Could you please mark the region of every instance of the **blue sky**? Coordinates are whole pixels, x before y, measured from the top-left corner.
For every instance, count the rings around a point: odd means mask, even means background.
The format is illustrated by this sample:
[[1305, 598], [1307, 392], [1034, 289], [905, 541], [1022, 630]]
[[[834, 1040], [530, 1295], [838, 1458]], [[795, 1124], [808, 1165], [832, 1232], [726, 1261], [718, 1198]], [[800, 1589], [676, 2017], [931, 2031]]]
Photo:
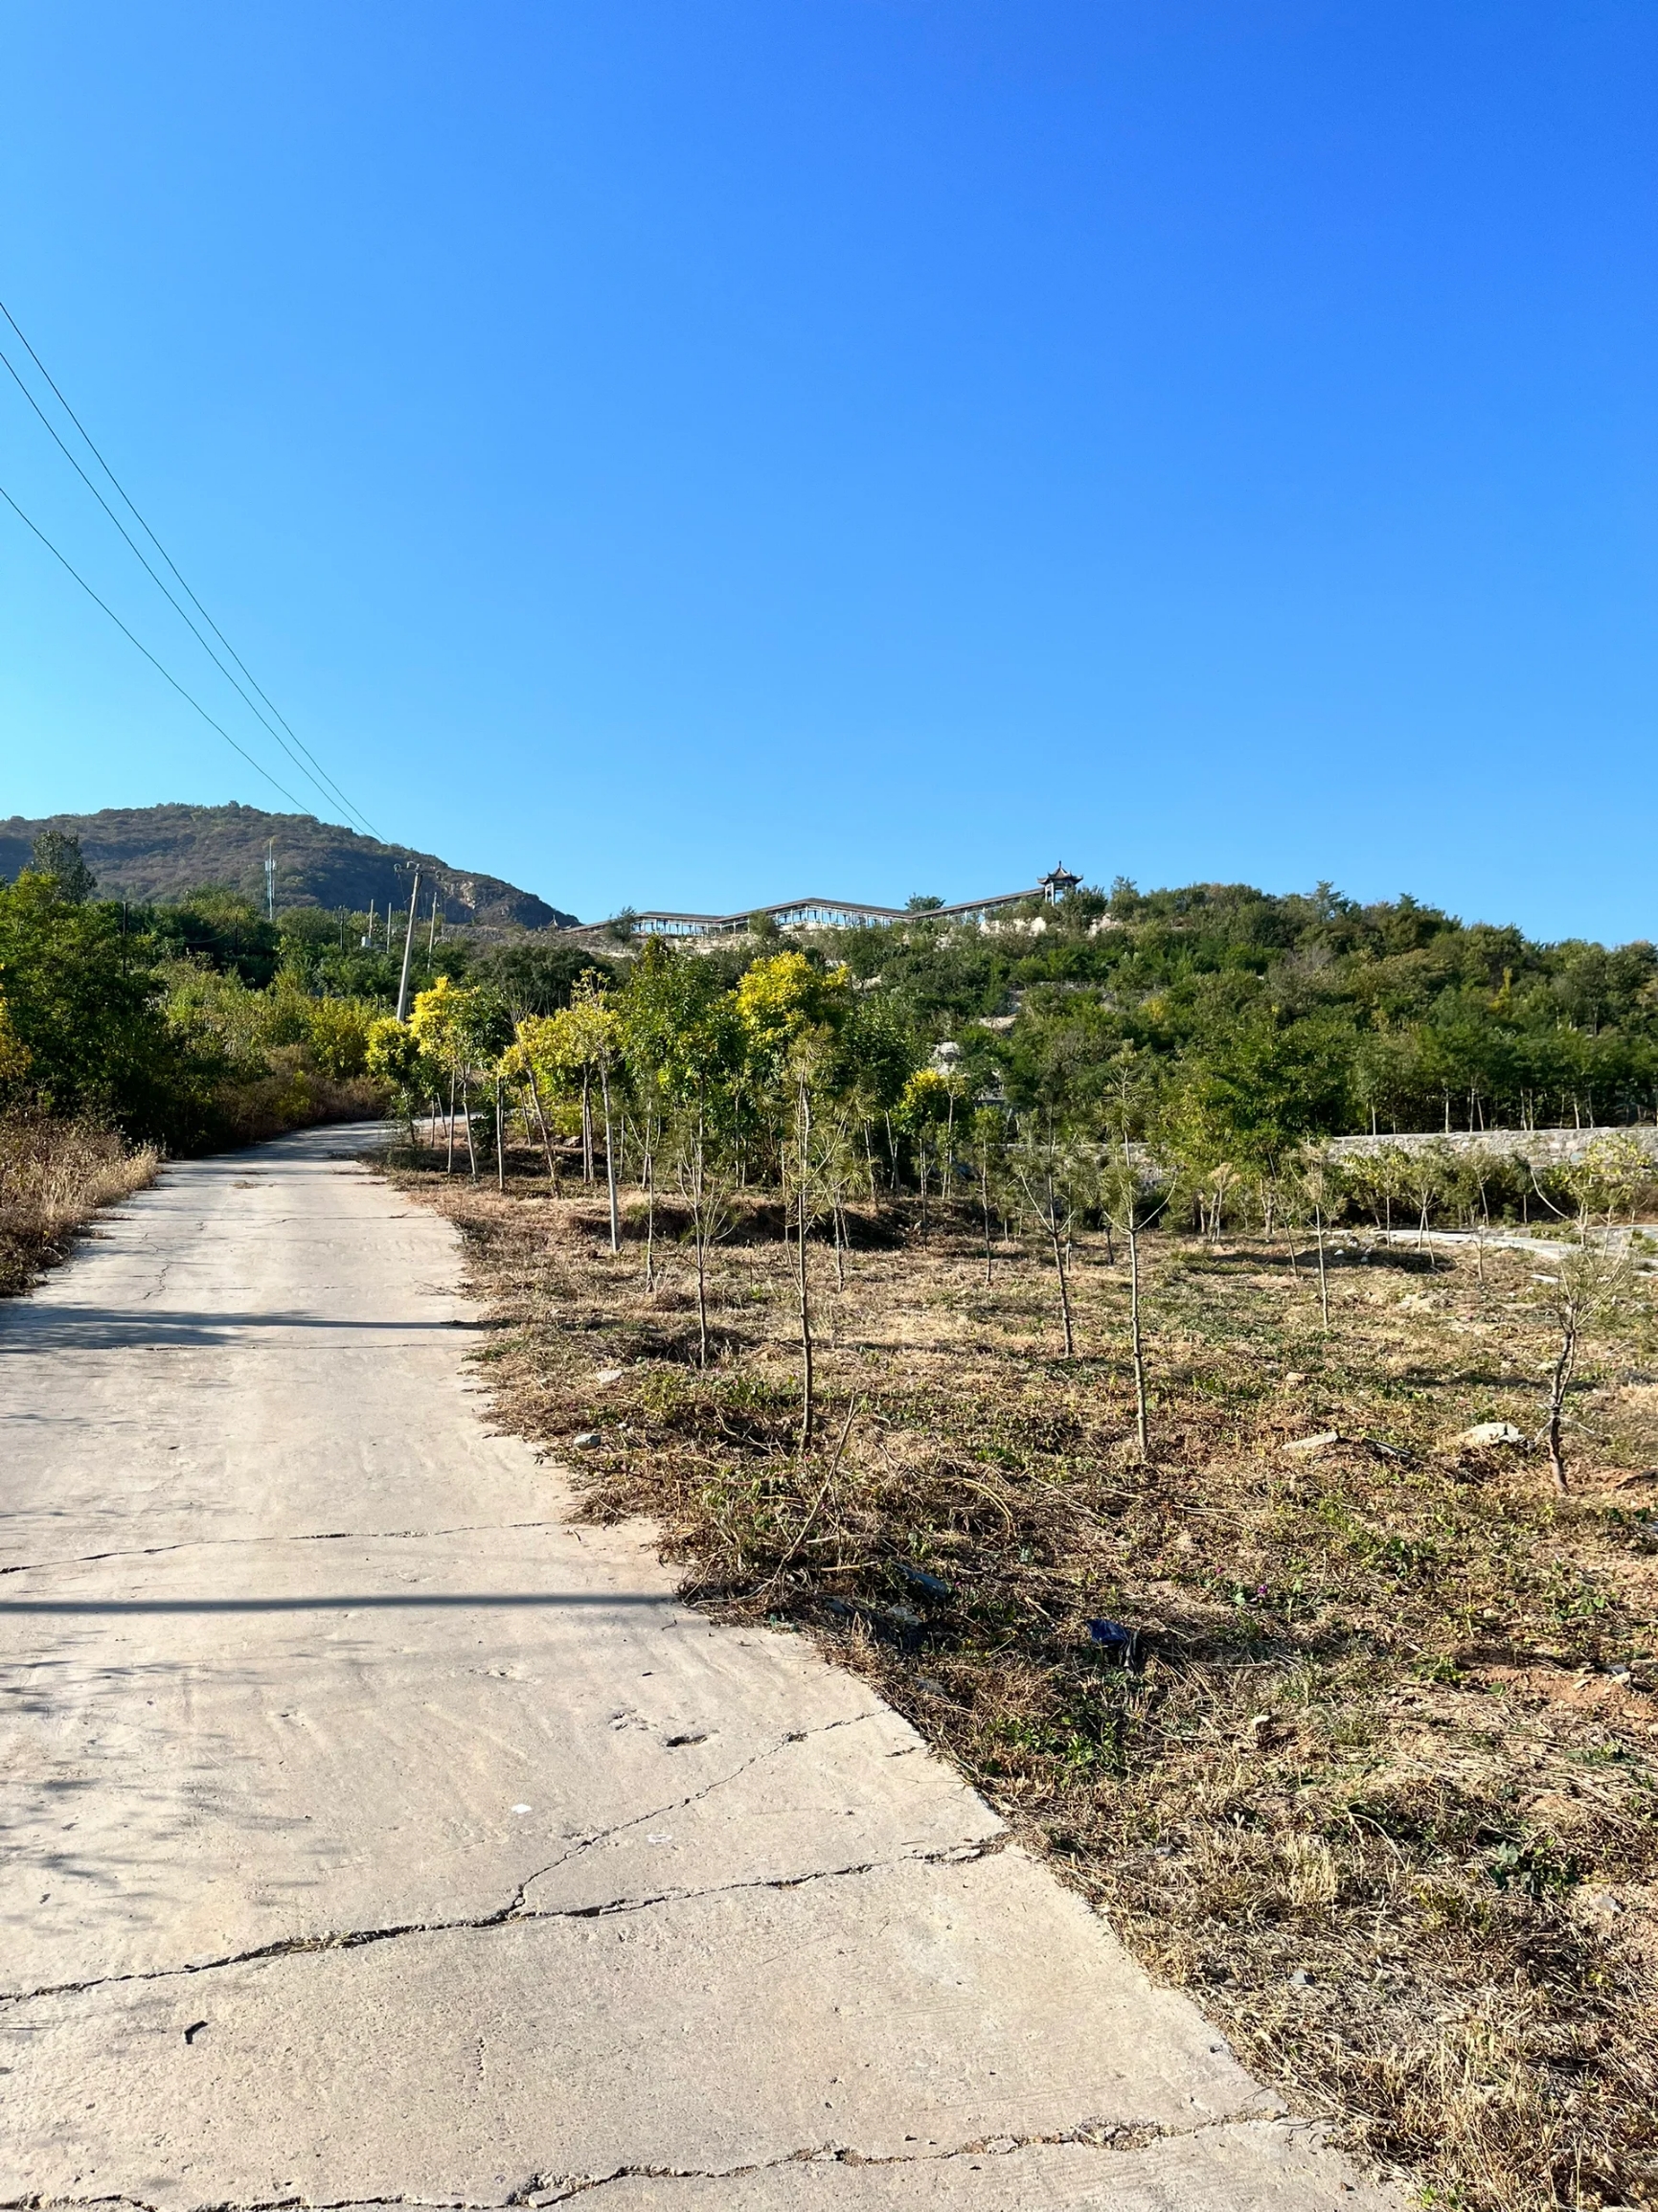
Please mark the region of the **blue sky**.
[[[807, 892], [885, 900], [1014, 888], [1061, 858], [1092, 879], [1229, 879], [1418, 896], [1547, 935], [1654, 935], [1655, 188], [1658, 13], [1640, 4], [996, 4], [966, 0], [640, 0], [223, 6], [0, 0], [0, 292], [188, 578], [286, 718], [384, 834], [509, 877], [588, 917], [626, 904], [722, 908]], [[181, 799], [285, 806], [206, 728], [0, 508], [0, 814]], [[0, 481], [225, 725], [295, 781], [144, 578], [0, 371]]]

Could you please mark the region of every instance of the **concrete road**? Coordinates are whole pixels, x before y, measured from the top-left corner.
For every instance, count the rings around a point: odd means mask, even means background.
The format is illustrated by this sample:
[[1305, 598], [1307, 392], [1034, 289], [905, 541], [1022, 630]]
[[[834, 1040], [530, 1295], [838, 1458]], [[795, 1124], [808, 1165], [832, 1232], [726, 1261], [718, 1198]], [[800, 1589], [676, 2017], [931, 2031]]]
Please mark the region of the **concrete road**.
[[677, 1604], [645, 1530], [577, 1531], [558, 1471], [487, 1425], [452, 1232], [354, 1164], [360, 1134], [327, 1130], [168, 1173], [34, 1296], [0, 1309], [0, 1730], [6, 1848], [0, 1902], [0, 2200], [178, 2207], [544, 2204], [590, 2193], [610, 2212], [900, 2208], [1377, 2208], [1387, 2201], [1280, 2113], [1186, 1998], [1149, 1986], [1093, 1913], [1005, 1838], [997, 1819], [871, 1692], [795, 1638], [714, 1627]]

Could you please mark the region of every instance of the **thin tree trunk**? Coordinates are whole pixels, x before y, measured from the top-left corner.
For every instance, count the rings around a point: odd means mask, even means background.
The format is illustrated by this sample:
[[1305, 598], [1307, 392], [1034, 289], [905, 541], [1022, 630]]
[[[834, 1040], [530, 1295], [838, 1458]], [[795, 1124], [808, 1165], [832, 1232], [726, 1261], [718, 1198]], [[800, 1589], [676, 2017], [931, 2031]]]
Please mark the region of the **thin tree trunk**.
[[504, 1193], [505, 1183], [505, 1138], [503, 1109], [503, 1081], [498, 1074], [495, 1080], [495, 1097], [494, 1101], [497, 1180], [498, 1191]]
[[706, 1287], [705, 1131], [702, 1107], [699, 1103], [693, 1177], [693, 1236], [696, 1268], [696, 1286], [700, 1368], [705, 1369], [708, 1363], [708, 1334]]
[[988, 1147], [981, 1152], [981, 1198], [984, 1232], [986, 1276], [987, 1288], [992, 1285], [992, 1248], [988, 1186]]
[[647, 1197], [647, 1233], [646, 1282], [647, 1292], [655, 1288], [653, 1260], [654, 1239], [654, 1128], [652, 1115], [647, 1108], [644, 1129], [642, 1169]]
[[1565, 1494], [1568, 1487], [1562, 1446], [1562, 1432], [1564, 1399], [1571, 1377], [1577, 1346], [1577, 1327], [1569, 1321], [1563, 1326], [1560, 1350], [1551, 1373], [1547, 1438], [1552, 1474], [1556, 1491]]
[[1329, 1327], [1329, 1315], [1326, 1250], [1321, 1205], [1315, 1205], [1315, 1217], [1322, 1322], [1323, 1332], [1328, 1334]]
[[462, 1105], [462, 1114], [466, 1132], [470, 1176], [474, 1183], [477, 1179], [477, 1166], [469, 1105], [469, 1088], [466, 1081], [464, 1077], [461, 1083]]
[[803, 1407], [800, 1446], [803, 1452], [811, 1446], [814, 1425], [814, 1364], [807, 1265], [808, 1192], [810, 1115], [809, 1094], [803, 1080], [798, 1090], [799, 1151], [798, 1280], [802, 1366]]
[[1126, 1234], [1129, 1257], [1131, 1348], [1136, 1399], [1136, 1428], [1139, 1452], [1143, 1462], [1149, 1458], [1147, 1387], [1140, 1316], [1140, 1291], [1138, 1251], [1138, 1229], [1133, 1217], [1133, 1202], [1131, 1198]]
[[447, 1122], [447, 1153], [445, 1165], [445, 1174], [452, 1174], [454, 1162], [455, 1135], [455, 1097], [457, 1078], [452, 1071], [449, 1092]]
[[601, 1074], [606, 1165], [610, 1246], [613, 1255], [619, 1252], [619, 1217], [616, 1164], [607, 1070], [602, 1067]]
[[528, 1083], [528, 1088], [534, 1104], [543, 1144], [551, 1185], [556, 1190], [556, 1173], [549, 1129], [539, 1097], [538, 1087], [532, 1070]]
[[1074, 1357], [1074, 1336], [1072, 1311], [1064, 1258], [1063, 1243], [1058, 1228], [1051, 1185], [1046, 1224], [1049, 1230], [1057, 1277], [1063, 1337], [1064, 1357], [1068, 1359]]

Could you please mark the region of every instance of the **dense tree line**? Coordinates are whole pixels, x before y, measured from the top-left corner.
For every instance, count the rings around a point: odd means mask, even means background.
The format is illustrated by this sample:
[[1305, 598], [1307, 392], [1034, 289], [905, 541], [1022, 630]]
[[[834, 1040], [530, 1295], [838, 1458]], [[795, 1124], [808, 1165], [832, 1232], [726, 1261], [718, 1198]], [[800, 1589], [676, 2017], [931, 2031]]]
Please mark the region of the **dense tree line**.
[[[1658, 954], [1651, 945], [1535, 944], [1513, 928], [1464, 924], [1406, 898], [1364, 908], [1329, 891], [1278, 898], [1237, 885], [1145, 893], [1122, 882], [975, 925], [916, 913], [896, 925], [779, 937], [763, 929], [684, 951], [619, 940], [608, 957], [552, 934], [488, 946], [420, 925], [409, 947], [413, 993], [450, 992], [476, 1035], [426, 1088], [447, 1108], [446, 1082], [488, 1097], [504, 1052], [534, 1056], [573, 1002], [622, 1024], [612, 1084], [630, 1133], [686, 1097], [694, 1061], [706, 1116], [747, 1178], [782, 1177], [782, 1137], [765, 1123], [753, 1038], [739, 1068], [731, 1042], [765, 974], [814, 978], [812, 1015], [789, 1015], [819, 1038], [816, 1086], [862, 1152], [862, 1176], [927, 1197], [967, 1179], [986, 1111], [1068, 1145], [1124, 1128], [1186, 1159], [1266, 1174], [1306, 1142], [1330, 1134], [1650, 1119], [1658, 1093]], [[282, 1071], [350, 1081], [367, 1068], [371, 1029], [396, 1003], [402, 962], [401, 919], [296, 909], [270, 921], [238, 894], [208, 889], [160, 908], [101, 900], [72, 839], [57, 839], [0, 897], [0, 1076], [10, 1099], [102, 1119], [175, 1148], [214, 1141], [216, 1100]], [[679, 1074], [640, 1122], [641, 1069], [673, 1033]]]
[[[838, 932], [829, 948], [863, 981], [875, 976], [917, 1018], [964, 1040], [1024, 1099], [1099, 1087], [1124, 1049], [1148, 1057], [1230, 1113], [1253, 1096], [1262, 1122], [1282, 1124], [1285, 1134], [1630, 1121], [1651, 1117], [1658, 1099], [1658, 950], [1646, 942], [1612, 950], [1587, 942], [1537, 945], [1515, 928], [1465, 924], [1409, 899], [1363, 907], [1323, 886], [1308, 896], [1273, 897], [1239, 885], [1142, 893], [1121, 880], [1109, 894], [1089, 891], [986, 932], [919, 920], [888, 930]], [[1004, 1039], [980, 1035], [980, 1023], [1015, 1016]]]

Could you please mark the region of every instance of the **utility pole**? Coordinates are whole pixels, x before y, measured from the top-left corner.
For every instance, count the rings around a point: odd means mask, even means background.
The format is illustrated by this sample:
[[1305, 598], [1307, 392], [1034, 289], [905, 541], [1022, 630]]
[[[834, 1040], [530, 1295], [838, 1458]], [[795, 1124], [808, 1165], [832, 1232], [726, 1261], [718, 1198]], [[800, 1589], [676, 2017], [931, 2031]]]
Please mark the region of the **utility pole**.
[[274, 896], [275, 877], [274, 855], [274, 838], [267, 839], [267, 853], [265, 862], [265, 875], [267, 897], [267, 920], [274, 922]]
[[397, 1009], [397, 1018], [400, 1022], [406, 1018], [411, 951], [420, 872], [417, 866], [412, 886], [408, 920], [403, 946]]
[[432, 898], [432, 904], [428, 942], [428, 965], [430, 966], [434, 955], [435, 938], [438, 917], [438, 892], [435, 888]]

